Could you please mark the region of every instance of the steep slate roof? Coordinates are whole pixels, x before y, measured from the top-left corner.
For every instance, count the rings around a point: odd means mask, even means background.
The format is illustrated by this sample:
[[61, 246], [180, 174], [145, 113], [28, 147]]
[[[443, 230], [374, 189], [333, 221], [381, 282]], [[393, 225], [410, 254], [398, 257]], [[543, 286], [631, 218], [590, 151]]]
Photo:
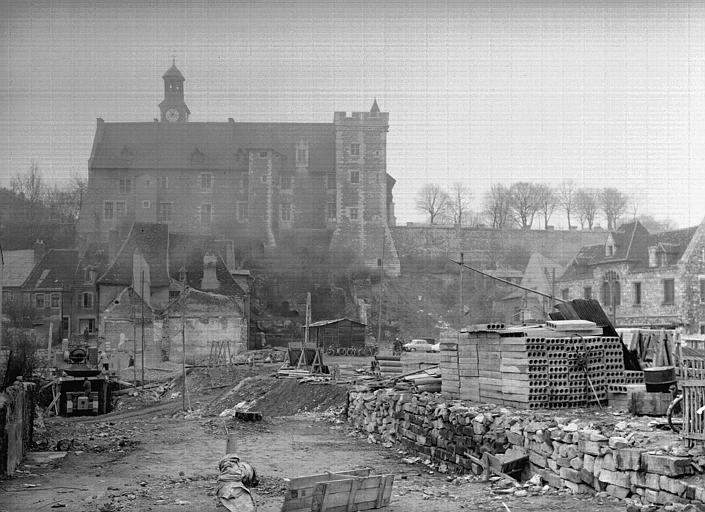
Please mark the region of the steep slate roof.
[[177, 67], [176, 67], [174, 59], [172, 62], [172, 66], [162, 75], [162, 78], [173, 77], [180, 78], [178, 79], [184, 80], [186, 80], [185, 79], [180, 71]]
[[28, 250], [3, 251], [4, 267], [3, 280], [2, 285], [5, 287], [20, 287], [25, 281], [30, 274], [34, 266], [34, 250]]
[[178, 279], [179, 273], [183, 267], [187, 273], [187, 285], [193, 288], [200, 289], [203, 276], [203, 258], [206, 253], [215, 254], [217, 258], [216, 263], [216, 277], [221, 286], [217, 292], [226, 295], [233, 295], [244, 296], [244, 292], [228, 269], [220, 253], [218, 245], [211, 237], [169, 233], [169, 273], [173, 279]]
[[243, 313], [241, 309], [236, 302], [229, 297], [220, 294], [201, 291], [189, 287], [182, 293], [168, 304], [165, 309], [165, 313], [174, 313], [181, 312], [182, 308], [186, 308], [186, 312], [190, 311], [197, 311], [201, 310], [210, 313], [219, 313], [213, 308], [218, 308], [236, 313], [242, 317]]
[[136, 249], [140, 251], [150, 268], [150, 278], [152, 286], [169, 286], [169, 278], [167, 265], [168, 259], [168, 228], [166, 224], [137, 223], [133, 225], [127, 238], [123, 243], [117, 255], [107, 270], [98, 280], [98, 284], [111, 284], [131, 286], [133, 277], [133, 256]]
[[74, 277], [74, 282], [78, 285], [84, 283], [85, 279], [84, 270], [88, 267], [92, 267], [99, 277], [104, 273], [107, 268], [109, 263], [108, 258], [108, 250], [107, 243], [91, 243], [86, 249], [80, 259], [76, 267]]
[[[333, 123], [274, 123], [196, 122], [174, 123], [155, 122], [107, 123], [99, 120], [89, 164], [89, 168], [150, 169], [200, 169], [217, 170], [246, 169], [248, 165], [247, 149], [272, 149], [284, 157], [283, 168], [294, 172], [296, 144], [304, 140], [309, 146], [309, 171], [314, 172], [332, 172], [335, 167], [335, 144]], [[194, 159], [193, 154], [197, 149], [204, 156]]]
[[581, 268], [620, 261], [628, 261], [634, 270], [645, 269], [649, 267], [649, 247], [658, 246], [667, 251], [673, 257], [672, 261], [678, 261], [684, 253], [697, 230], [698, 226], [652, 234], [638, 221], [622, 225], [617, 231], [610, 233], [618, 248], [613, 256], [605, 256], [605, 244], [582, 247], [561, 278], [561, 280], [570, 280], [581, 276]]
[[78, 251], [65, 249], [51, 249], [34, 268], [25, 281], [22, 287], [28, 290], [33, 290], [52, 289], [56, 290], [64, 288], [68, 291], [73, 283], [73, 278], [79, 259]]

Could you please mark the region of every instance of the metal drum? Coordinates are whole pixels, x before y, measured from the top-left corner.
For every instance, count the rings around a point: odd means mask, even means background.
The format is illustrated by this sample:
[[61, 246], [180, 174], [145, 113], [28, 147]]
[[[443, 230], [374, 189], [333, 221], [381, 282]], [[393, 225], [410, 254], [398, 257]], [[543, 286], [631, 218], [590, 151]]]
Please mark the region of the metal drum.
[[658, 393], [664, 393], [669, 392], [669, 388], [677, 382], [675, 368], [674, 366], [662, 366], [660, 367], [644, 368], [644, 380], [647, 392]]

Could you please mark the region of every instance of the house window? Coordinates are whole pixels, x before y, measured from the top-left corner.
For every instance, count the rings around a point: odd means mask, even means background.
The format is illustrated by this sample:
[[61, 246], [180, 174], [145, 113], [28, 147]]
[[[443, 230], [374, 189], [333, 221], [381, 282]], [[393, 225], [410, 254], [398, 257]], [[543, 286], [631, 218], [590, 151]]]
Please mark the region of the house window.
[[84, 292], [82, 295], [82, 305], [83, 309], [92, 309], [93, 307], [93, 293], [91, 292]]
[[587, 300], [591, 299], [592, 297], [592, 288], [591, 286], [587, 286], [583, 288], [583, 298]]
[[237, 220], [240, 222], [245, 222], [247, 219], [248, 202], [238, 202], [237, 205], [237, 212], [236, 210]]
[[157, 185], [159, 189], [168, 189], [168, 177], [166, 176], [160, 176], [162, 177], [157, 177]]
[[51, 296], [51, 308], [59, 308], [60, 306], [60, 294], [58, 293], [52, 293]]
[[291, 204], [287, 203], [284, 203], [280, 205], [280, 213], [281, 213], [280, 217], [283, 222], [287, 222], [291, 221]]
[[288, 174], [284, 174], [280, 175], [280, 188], [283, 190], [288, 190], [292, 189], [292, 175], [287, 173]]
[[42, 293], [37, 293], [39, 294], [35, 294], [35, 308], [38, 309], [44, 309], [45, 307], [45, 295]]
[[266, 151], [262, 151], [258, 153], [261, 158], [267, 158], [268, 154], [268, 152]]
[[700, 277], [699, 280], [700, 301], [701, 304], [705, 302], [705, 277]]
[[335, 202], [331, 202], [327, 203], [327, 209], [326, 218], [329, 220], [335, 220], [337, 215], [337, 211], [336, 204]]
[[569, 300], [569, 294], [570, 296], [569, 289], [567, 288], [561, 290], [561, 296], [563, 300]]
[[353, 220], [358, 220], [358, 208], [354, 207], [353, 208], [349, 208], [349, 219], [355, 221]]
[[66, 316], [62, 316], [62, 334], [63, 336], [67, 336], [70, 331], [70, 317]]
[[360, 175], [359, 170], [351, 170], [350, 173], [350, 182], [353, 183], [359, 183], [359, 181]]
[[610, 306], [614, 304], [615, 306], [621, 304], [621, 287], [617, 273], [613, 271], [609, 271], [604, 275], [603, 279], [601, 292], [602, 304], [604, 306]]
[[173, 203], [169, 202], [159, 203], [158, 216], [158, 223], [167, 223], [172, 221]]
[[119, 179], [119, 190], [121, 194], [128, 194], [132, 193], [133, 185], [132, 178], [128, 177], [123, 177]]
[[307, 165], [308, 163], [308, 148], [304, 146], [299, 146], [296, 150], [296, 164], [301, 165]]
[[674, 279], [663, 279], [663, 304], [674, 304], [675, 288], [674, 283]]
[[212, 204], [202, 204], [200, 208], [200, 221], [202, 226], [210, 225], [212, 221]]
[[326, 189], [330, 190], [334, 190], [336, 187], [336, 175], [334, 174], [327, 174], [326, 177]]
[[111, 201], [107, 201], [105, 202], [104, 203], [104, 220], [113, 220], [114, 218], [114, 203]]
[[360, 154], [360, 144], [358, 143], [354, 143], [350, 145], [350, 155], [353, 156], [359, 156]]
[[125, 217], [126, 213], [126, 203], [123, 201], [116, 201], [115, 204], [115, 213], [117, 218]]
[[636, 305], [641, 305], [642, 303], [642, 289], [641, 282], [634, 282], [633, 285], [633, 303], [636, 307]]
[[146, 200], [142, 201], [142, 206], [145, 210], [146, 209], [150, 208], [151, 204], [149, 200]]
[[200, 185], [201, 191], [212, 191], [213, 181], [212, 174], [208, 173], [200, 173]]
[[89, 333], [94, 333], [95, 331], [95, 319], [90, 318], [92, 319], [81, 319], [80, 323], [81, 322], [84, 326], [84, 329], [87, 328]]

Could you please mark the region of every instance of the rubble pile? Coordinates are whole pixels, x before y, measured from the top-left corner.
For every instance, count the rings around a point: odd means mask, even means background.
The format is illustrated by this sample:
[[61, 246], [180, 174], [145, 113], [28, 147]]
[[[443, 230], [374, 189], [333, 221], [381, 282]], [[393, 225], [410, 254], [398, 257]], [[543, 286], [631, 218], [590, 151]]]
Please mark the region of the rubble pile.
[[705, 449], [699, 446], [688, 451], [679, 446], [660, 449], [633, 433], [614, 435], [614, 428], [572, 421], [546, 413], [500, 408], [493, 405], [466, 406], [459, 402], [443, 403], [437, 396], [402, 393], [390, 389], [373, 391], [350, 391], [348, 419], [356, 428], [367, 433], [369, 439], [385, 444], [397, 443], [406, 450], [431, 459], [441, 472], [463, 473], [471, 470], [478, 474], [482, 469], [475, 461], [486, 452], [492, 454], [520, 450], [529, 457], [529, 472], [553, 488], [566, 488], [575, 493], [603, 493], [639, 504], [705, 503], [705, 483], [695, 474], [705, 470]]

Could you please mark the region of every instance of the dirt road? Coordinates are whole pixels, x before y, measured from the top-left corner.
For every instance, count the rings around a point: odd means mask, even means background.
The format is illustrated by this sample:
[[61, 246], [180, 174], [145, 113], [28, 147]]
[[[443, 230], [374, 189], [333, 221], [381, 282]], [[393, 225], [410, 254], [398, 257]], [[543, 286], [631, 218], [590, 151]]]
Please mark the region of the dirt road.
[[[120, 420], [115, 417], [111, 424], [68, 423], [49, 425], [75, 441], [83, 439], [88, 450], [71, 452], [63, 459], [48, 465], [25, 465], [17, 476], [1, 483], [0, 510], [17, 512], [60, 509], [70, 511], [131, 511], [216, 510], [214, 495], [217, 461], [224, 454], [226, 439], [222, 420], [213, 418], [185, 420], [181, 414], [175, 417], [151, 415]], [[312, 420], [310, 416], [267, 418], [262, 423], [247, 423], [230, 420], [230, 432], [239, 434], [238, 452], [242, 459], [255, 466], [261, 478], [261, 486], [255, 489], [260, 511], [278, 511], [283, 500], [283, 477], [369, 466], [377, 473], [393, 473], [395, 477], [390, 512], [478, 510], [507, 512], [504, 504], [512, 511], [582, 511], [588, 508], [596, 512], [624, 510], [624, 505], [608, 499], [580, 498], [554, 493], [548, 495], [519, 498], [495, 495], [486, 483], [468, 482], [461, 485], [449, 483], [446, 476], [431, 472], [421, 464], [407, 465], [395, 450], [368, 443], [365, 438], [349, 430], [347, 425]]]

